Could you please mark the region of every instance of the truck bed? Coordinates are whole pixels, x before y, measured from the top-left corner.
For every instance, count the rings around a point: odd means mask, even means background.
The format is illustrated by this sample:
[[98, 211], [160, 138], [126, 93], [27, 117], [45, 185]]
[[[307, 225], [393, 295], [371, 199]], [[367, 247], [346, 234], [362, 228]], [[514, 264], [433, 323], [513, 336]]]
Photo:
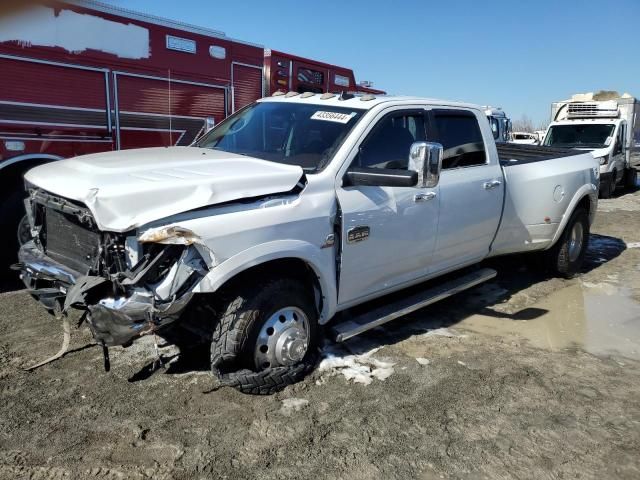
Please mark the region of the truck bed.
[[585, 151], [571, 149], [532, 145], [513, 144], [505, 143], [496, 144], [500, 163], [504, 167], [549, 160], [583, 154]]

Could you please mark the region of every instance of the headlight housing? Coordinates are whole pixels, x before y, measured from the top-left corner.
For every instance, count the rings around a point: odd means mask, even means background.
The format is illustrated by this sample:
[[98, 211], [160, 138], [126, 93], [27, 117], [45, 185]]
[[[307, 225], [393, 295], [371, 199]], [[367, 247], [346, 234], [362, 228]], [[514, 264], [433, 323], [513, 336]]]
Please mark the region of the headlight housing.
[[597, 161], [598, 160], [600, 165], [606, 165], [608, 162], [608, 155], [600, 157], [597, 157]]

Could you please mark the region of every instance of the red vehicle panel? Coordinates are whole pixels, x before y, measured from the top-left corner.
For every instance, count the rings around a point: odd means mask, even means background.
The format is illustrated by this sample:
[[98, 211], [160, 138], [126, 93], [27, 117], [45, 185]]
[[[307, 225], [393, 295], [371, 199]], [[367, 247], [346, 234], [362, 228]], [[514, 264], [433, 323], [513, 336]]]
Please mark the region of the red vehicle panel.
[[352, 91], [356, 86], [354, 74], [351, 70], [325, 63], [315, 61], [273, 50], [265, 50], [265, 64], [267, 68], [271, 93], [280, 90], [286, 90], [302, 92], [309, 91], [317, 93], [329, 92]]
[[134, 75], [120, 72], [115, 74], [116, 78], [117, 118], [117, 129], [120, 133], [117, 148], [128, 148], [177, 145], [182, 146], [190, 145], [203, 131], [205, 118], [222, 119], [226, 114], [226, 86], [198, 83], [177, 79]]
[[232, 92], [233, 102], [233, 112], [263, 96], [263, 69], [262, 65], [252, 65], [237, 63], [233, 63], [232, 68], [233, 88]]
[[14, 229], [23, 213], [23, 173], [38, 164], [79, 155], [120, 149], [191, 144], [207, 127], [261, 97], [282, 90], [324, 92], [361, 91], [351, 70], [333, 65], [275, 51], [230, 38], [219, 32], [135, 12], [95, 1], [65, 0], [54, 7], [49, 3], [0, 19], [0, 228]]
[[[368, 91], [357, 85], [352, 70], [264, 48], [231, 39], [218, 32], [158, 18], [95, 2], [83, 6], [62, 2], [58, 8], [40, 7], [39, 19], [56, 24], [52, 31], [75, 33], [50, 37], [41, 34], [42, 24], [32, 24], [22, 16], [17, 21], [12, 40], [0, 42], [0, 161], [1, 170], [8, 159], [35, 153], [46, 153], [56, 158], [92, 151], [144, 147], [155, 145], [188, 145], [212, 122], [219, 122], [231, 113], [263, 96], [279, 90], [326, 92]], [[95, 143], [91, 148], [76, 144]]]

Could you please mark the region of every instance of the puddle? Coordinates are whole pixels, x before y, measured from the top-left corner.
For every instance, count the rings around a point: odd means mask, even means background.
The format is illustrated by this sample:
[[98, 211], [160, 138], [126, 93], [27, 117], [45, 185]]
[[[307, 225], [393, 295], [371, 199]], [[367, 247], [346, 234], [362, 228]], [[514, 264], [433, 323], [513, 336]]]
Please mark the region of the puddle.
[[498, 312], [485, 314], [477, 314], [464, 319], [459, 325], [470, 330], [497, 335], [506, 334], [514, 334], [527, 338], [535, 347], [557, 350], [575, 346], [595, 355], [602, 356], [620, 356], [640, 360], [640, 305], [628, 296], [625, 291], [610, 283], [586, 283], [575, 284], [555, 292], [533, 306], [511, 316], [507, 316]]

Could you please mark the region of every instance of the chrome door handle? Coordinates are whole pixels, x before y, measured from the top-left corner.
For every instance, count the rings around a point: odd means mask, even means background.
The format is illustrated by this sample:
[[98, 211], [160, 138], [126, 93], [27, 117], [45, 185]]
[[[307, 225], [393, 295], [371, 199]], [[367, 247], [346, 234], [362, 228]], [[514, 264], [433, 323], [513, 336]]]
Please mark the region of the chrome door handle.
[[493, 180], [491, 181], [486, 182], [483, 184], [483, 188], [487, 190], [495, 188], [501, 185], [501, 181], [497, 180]]
[[426, 201], [431, 200], [436, 197], [436, 193], [434, 192], [429, 192], [425, 193], [419, 193], [414, 195], [414, 202], [422, 202]]

